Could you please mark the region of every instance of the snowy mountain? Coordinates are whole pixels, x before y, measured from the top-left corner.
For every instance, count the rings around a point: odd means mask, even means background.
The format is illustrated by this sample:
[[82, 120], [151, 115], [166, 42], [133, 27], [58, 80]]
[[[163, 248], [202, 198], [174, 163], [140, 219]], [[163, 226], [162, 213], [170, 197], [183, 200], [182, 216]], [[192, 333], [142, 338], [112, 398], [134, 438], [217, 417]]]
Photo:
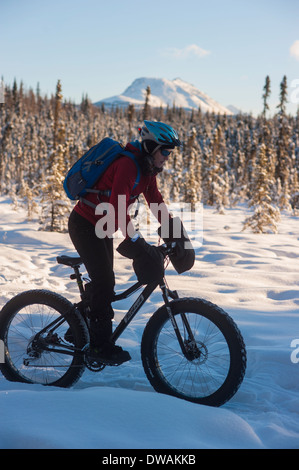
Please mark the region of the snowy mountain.
[[228, 105], [227, 108], [230, 112], [231, 110], [231, 113], [235, 115], [237, 114], [241, 114], [242, 112], [242, 110], [238, 108], [233, 105]]
[[103, 99], [95, 103], [96, 107], [104, 104], [110, 106], [126, 106], [131, 103], [137, 107], [144, 105], [146, 93], [146, 89], [149, 85], [151, 90], [149, 104], [153, 107], [161, 107], [171, 106], [181, 107], [187, 109], [197, 109], [200, 107], [203, 112], [212, 112], [231, 115], [231, 111], [214, 100], [194, 86], [178, 78], [173, 80], [169, 80], [162, 78], [151, 78], [143, 77], [135, 80], [122, 94]]

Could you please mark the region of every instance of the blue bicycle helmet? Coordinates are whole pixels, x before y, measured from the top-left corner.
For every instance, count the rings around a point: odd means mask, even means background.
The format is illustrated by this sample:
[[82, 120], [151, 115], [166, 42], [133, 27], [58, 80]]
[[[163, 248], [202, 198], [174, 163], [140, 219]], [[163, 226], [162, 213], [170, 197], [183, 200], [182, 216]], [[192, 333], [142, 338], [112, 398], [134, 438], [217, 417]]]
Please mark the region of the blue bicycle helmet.
[[156, 143], [159, 147], [164, 146], [164, 147], [173, 148], [181, 145], [177, 132], [170, 126], [162, 122], [153, 121], [149, 121], [145, 120], [144, 122], [144, 126], [141, 128], [139, 130], [142, 141], [151, 141]]

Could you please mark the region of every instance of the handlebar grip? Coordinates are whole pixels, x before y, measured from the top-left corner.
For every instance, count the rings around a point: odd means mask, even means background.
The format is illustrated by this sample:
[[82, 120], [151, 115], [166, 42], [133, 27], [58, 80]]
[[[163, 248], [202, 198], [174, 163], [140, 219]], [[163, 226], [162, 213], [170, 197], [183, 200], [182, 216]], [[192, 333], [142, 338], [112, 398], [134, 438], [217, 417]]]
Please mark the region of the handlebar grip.
[[164, 243], [164, 244], [157, 247], [160, 250], [164, 257], [173, 253], [176, 246], [176, 242], [167, 242], [169, 243]]

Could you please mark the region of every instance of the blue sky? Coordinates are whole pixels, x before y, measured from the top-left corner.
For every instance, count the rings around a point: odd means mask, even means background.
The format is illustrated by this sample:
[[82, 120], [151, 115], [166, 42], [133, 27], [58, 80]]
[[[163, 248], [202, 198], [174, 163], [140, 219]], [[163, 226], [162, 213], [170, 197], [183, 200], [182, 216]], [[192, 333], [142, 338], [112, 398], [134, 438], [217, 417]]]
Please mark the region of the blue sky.
[[194, 85], [225, 106], [231, 104], [246, 112], [260, 113], [262, 109], [262, 95], [266, 75], [270, 75], [271, 91], [270, 105], [273, 112], [279, 100], [279, 86], [283, 76], [287, 76], [289, 88], [288, 112], [295, 113], [299, 105], [299, 0], [149, 0], [0, 0], [0, 74], [6, 83], [13, 83], [14, 78], [35, 89], [38, 81], [43, 94], [54, 94], [57, 80], [61, 79], [63, 96], [78, 103], [86, 92], [93, 102], [121, 93], [138, 77], [180, 78]]

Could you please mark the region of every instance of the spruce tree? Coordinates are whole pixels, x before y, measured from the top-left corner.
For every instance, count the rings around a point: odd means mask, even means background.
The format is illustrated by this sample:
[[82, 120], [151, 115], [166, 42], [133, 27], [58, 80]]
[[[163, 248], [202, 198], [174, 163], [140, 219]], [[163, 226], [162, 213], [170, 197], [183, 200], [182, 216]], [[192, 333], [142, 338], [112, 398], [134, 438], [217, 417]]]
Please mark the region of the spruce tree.
[[286, 111], [287, 95], [287, 78], [284, 74], [284, 76], [280, 85], [280, 101], [277, 107], [279, 110], [279, 114], [284, 115]]
[[133, 133], [132, 130], [132, 122], [135, 116], [135, 109], [134, 104], [129, 104], [127, 108], [127, 114], [129, 126], [128, 140], [130, 141], [132, 138]]
[[225, 151], [223, 133], [221, 126], [218, 123], [212, 132], [211, 139], [209, 140], [208, 151], [204, 165], [202, 180], [203, 180], [204, 198], [203, 202], [212, 206], [216, 206], [218, 212], [222, 214], [227, 201], [227, 180], [225, 164]]
[[265, 120], [266, 117], [266, 113], [269, 109], [269, 106], [267, 101], [270, 95], [271, 90], [270, 87], [270, 78], [267, 74], [264, 88], [263, 101], [263, 112], [262, 114]]
[[272, 204], [271, 193], [271, 187], [274, 183], [274, 182], [269, 173], [269, 164], [265, 144], [262, 143], [259, 148], [258, 153], [258, 158], [252, 196], [249, 205], [254, 208], [254, 212], [252, 216], [249, 217], [245, 220], [243, 230], [250, 227], [254, 233], [264, 233], [277, 232], [277, 221], [279, 220], [280, 214], [279, 209]]
[[63, 97], [62, 92], [62, 88], [60, 80], [58, 80], [56, 88], [56, 91], [54, 103], [54, 113], [53, 134], [53, 148], [55, 149], [57, 145], [58, 136], [59, 118], [61, 107], [62, 99]]
[[67, 215], [70, 209], [70, 203], [63, 189], [63, 183], [66, 172], [66, 162], [70, 159], [64, 155], [68, 153], [68, 146], [66, 142], [66, 122], [61, 119], [61, 111], [63, 95], [60, 80], [57, 81], [56, 92], [54, 100], [53, 133], [53, 146], [50, 145], [49, 163], [45, 175], [44, 183], [42, 187], [42, 204], [41, 225], [45, 230], [54, 231], [66, 231], [67, 221]]
[[66, 195], [63, 188], [63, 182], [65, 177], [66, 171], [64, 163], [64, 150], [62, 146], [58, 144], [51, 167], [47, 171], [42, 189], [42, 210], [40, 222], [43, 230], [65, 232], [67, 229], [67, 223], [68, 217], [66, 216], [70, 213], [71, 204]]
[[201, 200], [201, 191], [200, 170], [200, 162], [198, 158], [196, 142], [196, 137], [197, 133], [195, 128], [193, 127], [187, 140], [186, 147], [183, 158], [187, 165], [187, 170], [185, 176], [185, 193], [184, 202], [191, 204], [191, 211], [194, 212], [196, 208], [196, 203]]
[[287, 81], [286, 76], [284, 76], [280, 86], [280, 101], [278, 106], [279, 110], [277, 118], [278, 118], [278, 136], [276, 145], [277, 149], [276, 179], [280, 179], [282, 188], [288, 184], [289, 173], [291, 166], [291, 164], [288, 152], [290, 136], [289, 122], [286, 115], [287, 91]]
[[149, 101], [151, 93], [151, 89], [149, 85], [148, 85], [146, 89], [146, 93], [144, 106], [143, 113], [143, 120], [145, 120], [149, 118], [150, 116], [150, 108]]

